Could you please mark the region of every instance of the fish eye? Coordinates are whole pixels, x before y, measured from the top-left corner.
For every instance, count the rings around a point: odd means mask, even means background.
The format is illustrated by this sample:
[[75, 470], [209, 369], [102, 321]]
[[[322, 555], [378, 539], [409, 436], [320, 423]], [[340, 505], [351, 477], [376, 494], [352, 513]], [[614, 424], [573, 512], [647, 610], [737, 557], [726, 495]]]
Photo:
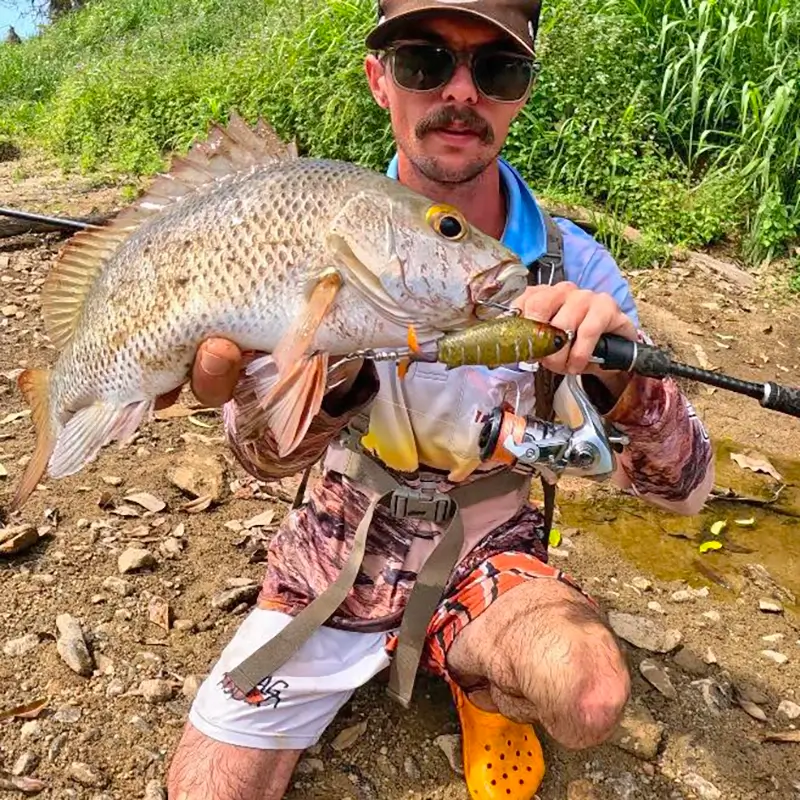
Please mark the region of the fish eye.
[[437, 233], [443, 237], [451, 241], [458, 241], [464, 237], [468, 230], [468, 225], [462, 214], [456, 209], [452, 207], [443, 205], [434, 205], [428, 210], [427, 217], [428, 221]]

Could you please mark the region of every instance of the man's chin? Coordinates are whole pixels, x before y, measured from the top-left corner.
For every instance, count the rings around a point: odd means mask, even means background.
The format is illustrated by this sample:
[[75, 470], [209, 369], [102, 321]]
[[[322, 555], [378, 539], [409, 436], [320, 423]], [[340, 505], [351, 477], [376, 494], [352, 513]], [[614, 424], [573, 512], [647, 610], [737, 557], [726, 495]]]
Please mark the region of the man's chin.
[[474, 179], [483, 172], [494, 158], [483, 154], [479, 156], [463, 154], [452, 155], [424, 154], [412, 159], [416, 167], [430, 180], [441, 183], [451, 183], [455, 184], [468, 182]]

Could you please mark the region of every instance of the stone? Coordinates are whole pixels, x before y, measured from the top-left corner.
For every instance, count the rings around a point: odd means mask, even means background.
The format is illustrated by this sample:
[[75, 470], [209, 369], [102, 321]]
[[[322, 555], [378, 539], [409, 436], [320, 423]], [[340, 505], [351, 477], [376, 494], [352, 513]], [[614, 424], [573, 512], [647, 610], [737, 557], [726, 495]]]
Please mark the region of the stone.
[[800, 705], [784, 698], [779, 704], [777, 711], [778, 714], [790, 720], [795, 720], [800, 718]]
[[21, 741], [33, 741], [41, 738], [43, 732], [41, 723], [37, 720], [29, 720], [22, 724], [20, 731], [20, 737]]
[[653, 584], [649, 579], [642, 577], [634, 577], [631, 582], [634, 587], [642, 591], [648, 591], [652, 589]]
[[3, 650], [4, 654], [9, 657], [19, 657], [29, 652], [39, 645], [40, 640], [38, 635], [34, 633], [29, 633], [20, 637], [9, 640], [5, 643]]
[[69, 734], [66, 731], [58, 734], [52, 739], [48, 748], [48, 758], [51, 762], [55, 761], [62, 751], [69, 738]]
[[172, 629], [181, 632], [193, 632], [196, 628], [196, 624], [194, 620], [190, 619], [177, 619], [173, 621]]
[[682, 779], [683, 783], [697, 793], [698, 797], [704, 800], [719, 800], [722, 796], [720, 790], [707, 780], [695, 772], [690, 772], [683, 775]]
[[202, 683], [203, 679], [200, 675], [188, 675], [184, 680], [182, 688], [182, 694], [190, 700], [193, 700], [196, 696]]
[[652, 611], [663, 614], [666, 613], [663, 608], [663, 607], [659, 602], [655, 601], [649, 601], [647, 604], [647, 608]]
[[167, 476], [170, 481], [182, 491], [193, 498], [210, 497], [212, 502], [218, 502], [224, 497], [228, 485], [225, 479], [225, 461], [215, 453], [203, 453], [190, 451], [184, 457], [181, 462], [168, 470]]
[[323, 772], [324, 770], [324, 763], [320, 758], [303, 758], [298, 764], [296, 770], [299, 774], [305, 774], [305, 775]]
[[675, 664], [680, 667], [684, 671], [694, 675], [703, 676], [707, 673], [707, 666], [697, 655], [687, 648], [683, 647], [676, 653], [672, 657]]
[[703, 657], [703, 661], [708, 665], [712, 665], [717, 663], [717, 658], [714, 652], [711, 647], [708, 647]]
[[747, 683], [736, 684], [736, 693], [737, 697], [759, 705], [765, 704], [769, 702], [769, 697], [762, 690], [757, 687]]
[[14, 776], [24, 776], [29, 775], [35, 770], [39, 763], [39, 757], [33, 751], [27, 750], [22, 753], [13, 764], [11, 771]]
[[611, 740], [615, 745], [643, 760], [652, 760], [656, 758], [665, 728], [663, 723], [655, 721], [648, 709], [642, 705], [633, 705], [629, 704], [624, 711], [622, 719], [612, 735]]
[[250, 605], [255, 602], [258, 596], [260, 589], [259, 584], [251, 584], [251, 585], [229, 589], [218, 593], [212, 598], [211, 603], [212, 607], [227, 611], [231, 611], [243, 603]]
[[75, 672], [84, 677], [91, 677], [94, 670], [94, 661], [86, 643], [80, 624], [77, 619], [68, 614], [59, 614], [56, 618], [56, 626], [59, 632], [56, 644], [58, 654], [67, 665]]
[[595, 787], [588, 779], [578, 779], [570, 782], [567, 787], [566, 796], [566, 800], [599, 800], [599, 796]]
[[146, 785], [144, 795], [144, 800], [167, 800], [167, 795], [165, 789], [163, 788], [158, 780], [150, 780]]
[[444, 754], [453, 771], [460, 776], [464, 775], [462, 756], [462, 740], [460, 734], [444, 734], [434, 738], [434, 743]]
[[133, 588], [129, 582], [116, 576], [108, 576], [102, 583], [103, 588], [116, 594], [123, 597], [130, 595]]
[[82, 712], [80, 708], [76, 706], [71, 706], [63, 706], [54, 713], [53, 718], [56, 722], [69, 725], [74, 724], [79, 721], [82, 715]]
[[785, 664], [788, 660], [788, 656], [779, 652], [767, 649], [767, 650], [760, 650], [761, 655], [766, 659], [778, 665]]
[[766, 613], [772, 613], [779, 614], [783, 613], [783, 605], [778, 601], [762, 598], [759, 601], [759, 610]]
[[405, 756], [403, 767], [406, 776], [412, 780], [417, 781], [421, 778], [421, 772], [413, 756]]
[[658, 624], [646, 618], [621, 612], [609, 611], [608, 616], [611, 627], [618, 636], [638, 648], [654, 652], [666, 653], [674, 649], [680, 642], [683, 636], [677, 629], [665, 629]]
[[352, 747], [357, 741], [367, 730], [367, 721], [365, 720], [345, 728], [335, 737], [331, 743], [331, 748], [338, 752]]
[[776, 598], [794, 605], [796, 601], [795, 595], [788, 589], [778, 584], [762, 564], [747, 564], [744, 568], [745, 575], [759, 588], [765, 591], [772, 593]]
[[106, 696], [110, 698], [118, 697], [125, 693], [125, 685], [119, 678], [114, 678], [109, 683], [106, 689]]
[[156, 567], [156, 561], [153, 555], [149, 550], [141, 548], [128, 548], [122, 552], [118, 558], [118, 571], [123, 574], [145, 569]]
[[171, 683], [165, 680], [159, 679], [148, 679], [141, 681], [138, 691], [147, 703], [157, 704], [166, 702], [172, 698], [173, 692], [173, 687]]
[[69, 768], [68, 775], [74, 781], [84, 786], [91, 788], [101, 788], [105, 787], [107, 783], [107, 779], [100, 770], [84, 762], [72, 762]]
[[691, 685], [699, 688], [705, 703], [709, 710], [716, 714], [728, 709], [732, 703], [732, 687], [721, 683], [711, 678], [706, 678], [698, 680], [692, 681]]
[[677, 693], [666, 671], [657, 663], [651, 659], [643, 659], [639, 665], [640, 672], [645, 679], [664, 696], [673, 700], [677, 698]]
[[713, 609], [702, 613], [702, 616], [712, 622], [717, 623], [721, 621], [721, 614], [717, 611]]
[[685, 590], [679, 590], [672, 593], [670, 597], [671, 601], [677, 603], [684, 603], [693, 601], [695, 597], [691, 591]]

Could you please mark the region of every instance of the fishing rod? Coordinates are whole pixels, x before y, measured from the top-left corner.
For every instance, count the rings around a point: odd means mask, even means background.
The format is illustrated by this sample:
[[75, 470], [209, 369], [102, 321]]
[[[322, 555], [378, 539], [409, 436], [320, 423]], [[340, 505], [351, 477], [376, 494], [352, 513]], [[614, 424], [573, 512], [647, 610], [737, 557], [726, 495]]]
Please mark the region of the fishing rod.
[[34, 213], [5, 207], [0, 207], [0, 216], [45, 224], [58, 228], [82, 230], [88, 229], [97, 228], [98, 226], [88, 222], [67, 218], [44, 215]]
[[685, 378], [757, 399], [762, 407], [800, 418], [800, 388], [783, 386], [773, 381], [763, 382], [749, 381], [675, 361], [670, 356], [665, 350], [654, 346], [628, 340], [612, 334], [603, 334], [593, 352], [593, 361], [603, 369], [634, 372], [647, 377], [662, 377], [671, 376]]

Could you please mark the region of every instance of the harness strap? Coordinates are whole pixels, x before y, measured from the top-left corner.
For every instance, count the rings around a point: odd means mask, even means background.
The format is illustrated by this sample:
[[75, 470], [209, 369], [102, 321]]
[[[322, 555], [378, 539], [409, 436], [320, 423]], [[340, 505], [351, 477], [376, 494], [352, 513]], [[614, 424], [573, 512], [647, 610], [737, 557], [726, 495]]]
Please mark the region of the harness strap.
[[354, 584], [363, 559], [368, 532], [377, 506], [386, 506], [394, 516], [426, 519], [443, 526], [440, 540], [420, 571], [403, 615], [396, 651], [390, 670], [389, 693], [406, 708], [410, 703], [417, 670], [424, 648], [427, 628], [462, 549], [464, 532], [459, 510], [501, 493], [518, 490], [529, 480], [524, 476], [512, 473], [500, 473], [447, 493], [412, 489], [403, 486], [369, 457], [351, 451], [342, 472], [348, 478], [363, 483], [379, 493], [370, 503], [354, 534], [351, 551], [340, 573], [332, 584], [295, 617], [278, 634], [255, 651], [228, 674], [229, 678], [244, 695], [290, 659], [318, 628], [322, 626], [337, 610]]

